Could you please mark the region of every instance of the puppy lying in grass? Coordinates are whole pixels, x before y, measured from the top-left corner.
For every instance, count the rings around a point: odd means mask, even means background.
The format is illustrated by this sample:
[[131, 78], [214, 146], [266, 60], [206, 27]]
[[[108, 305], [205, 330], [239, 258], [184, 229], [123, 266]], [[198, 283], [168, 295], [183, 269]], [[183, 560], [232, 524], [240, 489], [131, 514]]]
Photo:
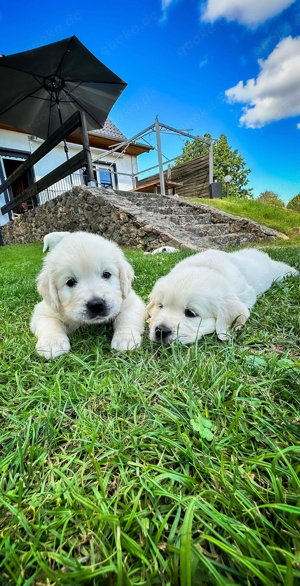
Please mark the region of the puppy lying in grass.
[[35, 307], [31, 322], [31, 331], [39, 338], [36, 346], [38, 354], [48, 359], [57, 357], [69, 351], [70, 347], [68, 333], [83, 325], [98, 324], [113, 321], [114, 333], [111, 345], [115, 350], [130, 350], [140, 345], [144, 326], [144, 303], [131, 288], [134, 272], [131, 266], [126, 260], [120, 248], [114, 243], [94, 234], [81, 232], [69, 233], [59, 233], [47, 234], [43, 245], [51, 250], [45, 258], [43, 268], [37, 279], [39, 292], [44, 300]]
[[146, 309], [150, 325], [150, 339], [167, 345], [177, 339], [184, 344], [191, 343], [205, 335], [216, 332], [220, 340], [224, 341], [229, 338], [232, 329], [240, 329], [250, 315], [249, 309], [253, 307], [258, 296], [267, 290], [275, 280], [279, 280], [288, 275], [294, 275], [298, 274], [295, 269], [284, 263], [271, 260], [267, 254], [255, 249], [246, 249], [231, 253], [227, 253], [216, 250], [208, 250], [187, 258], [176, 265], [167, 276], [160, 278], [155, 285], [149, 297], [150, 302]]

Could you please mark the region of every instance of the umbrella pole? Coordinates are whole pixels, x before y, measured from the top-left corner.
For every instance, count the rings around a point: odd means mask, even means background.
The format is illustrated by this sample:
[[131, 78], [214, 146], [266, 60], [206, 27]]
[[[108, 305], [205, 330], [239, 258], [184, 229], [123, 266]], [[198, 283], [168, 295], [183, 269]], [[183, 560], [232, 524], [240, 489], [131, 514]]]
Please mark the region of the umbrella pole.
[[[63, 124], [62, 119], [61, 111], [58, 97], [56, 97], [56, 101], [58, 109], [59, 117], [61, 125]], [[65, 150], [67, 160], [69, 160], [69, 150], [67, 145], [66, 138], [64, 138], [64, 152]], [[70, 180], [72, 188], [73, 186], [73, 182], [72, 175], [70, 175]]]

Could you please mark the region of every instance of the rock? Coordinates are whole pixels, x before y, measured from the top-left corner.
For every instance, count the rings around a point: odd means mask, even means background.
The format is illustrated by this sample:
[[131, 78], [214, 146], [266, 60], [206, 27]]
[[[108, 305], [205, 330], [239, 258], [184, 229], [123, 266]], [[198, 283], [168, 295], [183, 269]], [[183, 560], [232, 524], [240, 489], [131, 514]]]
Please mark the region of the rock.
[[[4, 244], [24, 243], [42, 240], [47, 233], [54, 231], [70, 231], [83, 230], [92, 231], [114, 240], [120, 244], [150, 251], [165, 244], [177, 248], [189, 248], [193, 250], [202, 250], [209, 247], [219, 247], [224, 248], [241, 243], [253, 242], [261, 239], [271, 240], [279, 236], [277, 232], [250, 220], [230, 215], [205, 204], [195, 204], [180, 198], [142, 193], [118, 191], [102, 188], [91, 188], [84, 186], [77, 186], [66, 193], [35, 208], [3, 226], [1, 231]], [[300, 233], [300, 228], [295, 228], [292, 233]]]

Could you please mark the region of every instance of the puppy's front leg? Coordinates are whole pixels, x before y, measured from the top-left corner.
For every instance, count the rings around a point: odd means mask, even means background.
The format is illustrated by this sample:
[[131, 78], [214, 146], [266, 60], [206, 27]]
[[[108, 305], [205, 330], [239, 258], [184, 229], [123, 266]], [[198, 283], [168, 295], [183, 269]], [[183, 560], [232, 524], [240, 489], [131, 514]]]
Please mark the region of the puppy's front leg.
[[113, 349], [120, 350], [131, 350], [140, 346], [141, 342], [141, 337], [144, 330], [144, 317], [145, 305], [139, 296], [132, 290], [122, 304], [121, 310], [114, 322], [114, 334], [111, 346]]
[[206, 318], [201, 321], [197, 334], [197, 339], [200, 339], [205, 335], [214, 333], [216, 329], [216, 319], [214, 318]]
[[31, 322], [31, 331], [35, 334], [38, 339], [36, 347], [38, 354], [48, 359], [55, 358], [70, 351], [70, 343], [66, 331], [66, 327], [57, 314], [43, 301], [36, 305], [34, 311]]

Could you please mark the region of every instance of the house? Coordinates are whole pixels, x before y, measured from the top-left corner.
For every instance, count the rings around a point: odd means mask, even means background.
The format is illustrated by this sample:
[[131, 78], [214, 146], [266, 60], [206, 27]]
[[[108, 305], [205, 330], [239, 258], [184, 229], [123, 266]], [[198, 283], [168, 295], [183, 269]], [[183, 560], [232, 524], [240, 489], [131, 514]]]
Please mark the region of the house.
[[[89, 137], [95, 177], [99, 185], [127, 191], [135, 187], [133, 173], [137, 173], [138, 169], [137, 159], [139, 155], [149, 151], [151, 147], [144, 144], [134, 142], [127, 145], [125, 149], [121, 144], [127, 139], [118, 128], [108, 119], [103, 128], [89, 132]], [[0, 123], [0, 184], [4, 181], [12, 172], [42, 144], [44, 140]], [[33, 170], [25, 174], [13, 184], [11, 196], [15, 197], [30, 185], [66, 161], [66, 154], [62, 142], [40, 161], [35, 166]], [[46, 201], [55, 197], [68, 190], [74, 185], [85, 184], [85, 177], [83, 171], [78, 171], [72, 175], [72, 179], [67, 177], [39, 194], [36, 198], [18, 206], [14, 209], [14, 213], [20, 213], [35, 205], [40, 205]], [[70, 158], [78, 153], [82, 149], [80, 133], [67, 137], [67, 142]], [[0, 227], [12, 218], [11, 211], [3, 217], [1, 209], [9, 200], [8, 193], [0, 193]], [[114, 153], [110, 152], [110, 147], [114, 149]], [[116, 150], [117, 145], [120, 144], [120, 148]]]

